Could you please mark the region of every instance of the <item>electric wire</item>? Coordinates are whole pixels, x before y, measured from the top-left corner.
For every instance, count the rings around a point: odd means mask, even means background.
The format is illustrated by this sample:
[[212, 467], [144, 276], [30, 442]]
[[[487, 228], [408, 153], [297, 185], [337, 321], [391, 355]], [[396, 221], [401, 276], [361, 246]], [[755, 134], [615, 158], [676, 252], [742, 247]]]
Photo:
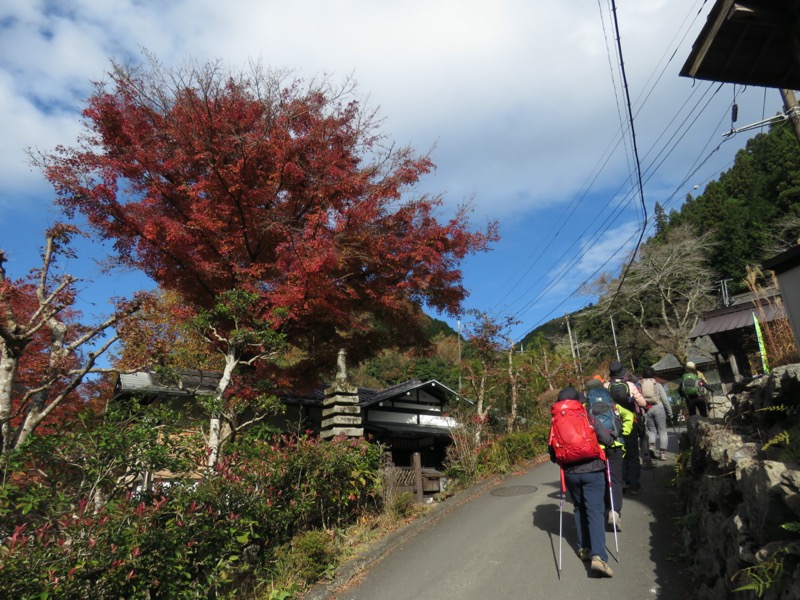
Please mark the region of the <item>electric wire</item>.
[[[537, 284], [549, 275], [559, 279], [564, 269], [570, 268], [591, 249], [592, 245], [598, 241], [610, 228], [617, 220], [618, 215], [622, 213], [624, 209], [628, 207], [634, 198], [632, 190], [623, 196], [615, 208], [609, 212], [608, 207], [629, 183], [626, 179], [620, 186], [615, 193], [611, 195], [601, 210], [605, 216], [604, 220], [598, 224], [588, 240], [583, 246], [584, 250], [570, 261], [562, 265], [561, 269], [554, 275], [550, 272], [542, 272], [538, 278], [525, 291], [523, 295], [530, 293]], [[537, 302], [551, 289], [547, 286], [514, 315], [518, 316], [519, 312], [524, 311]], [[577, 239], [584, 239], [592, 226], [591, 221], [577, 237]], [[556, 259], [556, 263], [562, 262], [569, 251], [569, 249], [562, 253], [560, 257]], [[655, 170], [652, 165], [647, 170], [648, 175], [647, 180], [655, 174]], [[702, 110], [707, 108], [712, 99], [708, 99]], [[688, 123], [684, 119], [684, 124]]]
[[[514, 319], [525, 313], [547, 294], [555, 285], [561, 281], [566, 274], [588, 250], [593, 247], [593, 240], [598, 238], [594, 234], [592, 239], [583, 246], [584, 250], [563, 265], [548, 286], [544, 289], [532, 300], [514, 314]], [[693, 168], [689, 171], [664, 205], [667, 206], [677, 194], [680, 189], [720, 148], [727, 139], [723, 141], [700, 161], [701, 153], [693, 164]], [[596, 271], [585, 280], [555, 308], [557, 308], [576, 295], [600, 270]], [[633, 238], [635, 234], [624, 241], [608, 258], [601, 267], [606, 265], [612, 258], [616, 257], [619, 253]], [[601, 236], [609, 229], [604, 225], [594, 233]], [[703, 147], [707, 148], [714, 136], [718, 135], [718, 127]], [[622, 204], [626, 207], [635, 197], [631, 196]], [[541, 320], [537, 324], [527, 330], [532, 330], [545, 321]], [[728, 116], [727, 109], [718, 125]], [[648, 178], [653, 176], [654, 172], [651, 172]], [[547, 316], [553, 313], [555, 309], [548, 314]], [[612, 213], [612, 217], [616, 214]]]
[[[705, 98], [712, 86], [709, 84], [686, 116], [665, 144], [661, 145], [660, 141], [678, 118], [693, 96], [703, 86], [692, 86], [692, 93], [675, 114], [667, 127], [663, 129], [659, 137], [645, 155], [646, 159], [656, 148], [660, 147], [652, 162], [645, 171], [648, 175], [647, 180], [654, 175], [657, 170], [675, 150], [690, 128], [708, 107], [711, 100], [717, 92], [703, 104]], [[529, 292], [547, 275], [553, 276], [551, 282], [531, 301], [515, 312], [515, 317], [527, 313], [540, 299], [557, 285], [569, 271], [592, 247], [592, 241], [607, 232], [613, 222], [611, 217], [628, 207], [633, 198], [624, 199], [634, 191], [630, 190], [619, 202], [614, 212], [608, 215], [604, 223], [590, 237], [590, 241], [581, 246], [585, 249], [567, 261], [562, 263], [562, 267], [554, 274], [550, 271], [539, 277], [525, 293]], [[610, 142], [605, 152], [601, 157], [595, 169], [587, 178], [585, 185], [570, 203], [565, 214], [569, 217], [560, 221], [560, 225], [556, 232], [551, 238], [557, 237], [567, 225], [570, 217], [574, 214], [578, 207], [585, 199], [590, 189], [596, 182], [603, 169], [609, 162], [614, 152], [625, 139], [627, 132], [626, 128], [621, 127], [621, 133]], [[720, 144], [698, 164], [700, 154], [687, 175], [664, 204], [671, 203], [680, 189], [719, 149], [722, 144]], [[545, 318], [551, 314], [574, 296], [577, 291], [582, 287], [622, 250], [635, 236], [631, 236], [613, 253], [606, 260], [577, 290], [565, 298], [545, 316]], [[528, 266], [521, 278], [515, 278], [512, 288], [507, 291], [500, 301], [504, 300], [520, 285], [530, 272], [535, 264], [541, 260], [543, 253], [537, 253], [534, 263]], [[641, 171], [641, 164], [638, 175], [639, 196], [642, 201], [643, 225], [637, 246], [641, 243], [642, 234], [647, 230], [646, 213], [647, 208], [644, 202]], [[637, 108], [636, 115], [642, 109], [647, 100], [654, 91], [666, 69], [665, 65], [655, 82], [649, 89], [645, 86], [646, 93], [642, 102]], [[632, 177], [629, 172], [628, 180], [620, 186], [620, 190], [630, 183]], [[677, 46], [670, 56], [667, 65], [671, 62], [677, 52]], [[616, 194], [611, 196], [610, 200], [606, 203], [606, 207], [617, 198]], [[628, 93], [629, 114], [633, 112]], [[563, 253], [556, 263], [563, 261], [566, 253]], [[695, 20], [702, 11], [702, 6], [695, 15]], [[649, 82], [657, 71], [657, 67], [651, 74]], [[619, 36], [616, 42], [621, 52]], [[683, 34], [682, 41], [687, 37], [688, 31]], [[708, 141], [703, 150], [707, 148], [711, 140]], [[616, 18], [616, 7], [614, 6], [614, 15]], [[511, 303], [513, 307], [518, 299]], [[702, 103], [703, 107], [696, 112]], [[703, 6], [708, 2], [704, 0]], [[582, 235], [577, 239], [583, 239]], [[691, 118], [694, 113], [694, 119]]]
[[[593, 279], [608, 262], [618, 254], [618, 251], [613, 254], [597, 269], [588, 277], [570, 294], [555, 307], [552, 309], [530, 328], [530, 332], [547, 321], [550, 316], [570, 299], [576, 295], [579, 291]], [[676, 188], [667, 201], [665, 201], [664, 206], [670, 204], [680, 189], [721, 147], [729, 138], [725, 138], [708, 154], [699, 162], [695, 161], [696, 167], [688, 172], [681, 182]], [[712, 173], [703, 183], [707, 182], [716, 175]], [[630, 242], [633, 238], [635, 233], [627, 239], [626, 243]], [[787, 126], [784, 122], [777, 126]], [[734, 164], [732, 160], [729, 165]]]
[[[522, 265], [509, 279], [514, 282], [499, 300], [493, 303], [490, 313], [494, 313], [502, 303], [521, 283], [543, 256], [540, 248], [548, 246], [557, 239], [572, 216], [593, 186], [621, 143], [625, 143], [625, 155], [628, 160], [627, 127], [622, 125], [620, 132], [613, 138], [584, 182], [570, 202], [561, 217], [555, 220], [561, 224], [545, 241], [534, 247]], [[686, 23], [693, 11], [687, 11], [687, 15], [651, 73], [643, 88], [643, 93], [635, 100], [638, 106], [637, 114], [645, 105], [688, 35], [692, 26], [702, 12], [702, 5], [694, 14], [691, 24], [687, 27]], [[619, 116], [621, 112], [610, 56], [610, 49], [601, 6], [598, 0], [604, 39], [606, 40], [606, 52]], [[654, 83], [650, 84], [659, 66], [669, 53], [669, 58], [661, 69]], [[685, 32], [670, 55], [669, 49], [677, 38], [681, 29]], [[533, 258], [533, 262], [526, 267], [524, 265]], [[629, 174], [633, 170], [628, 162]]]
[[620, 250], [633, 240], [636, 235], [635, 231], [625, 242], [618, 251], [612, 254], [593, 272], [585, 279], [581, 283], [573, 292], [566, 297], [557, 305], [546, 314], [540, 318], [538, 322], [530, 329], [531, 331], [547, 321], [551, 315], [561, 308], [570, 299], [597, 276], [608, 263], [618, 255]]
[[[537, 327], [546, 322], [549, 317], [569, 300], [577, 295], [600, 271], [609, 262], [618, 255], [620, 250], [635, 237], [635, 232], [613, 253], [609, 256], [603, 264], [579, 284], [573, 292], [567, 296], [555, 307], [542, 317], [536, 323], [529, 327], [528, 331], [535, 330]], [[708, 154], [701, 160], [697, 159], [693, 165], [694, 168], [689, 171], [664, 204], [665, 207], [669, 205], [677, 194], [680, 189], [720, 148], [729, 138], [725, 138]], [[711, 174], [705, 181], [709, 180], [716, 175]], [[712, 138], [711, 137], [704, 148], [707, 148]], [[720, 122], [726, 118], [725, 114]]]
[[615, 0], [611, 0], [613, 11], [615, 28], [618, 48], [628, 111], [634, 156], [635, 163], [637, 168], [637, 181], [643, 216], [641, 231], [632, 255], [630, 261], [623, 271], [616, 291], [612, 297], [610, 302], [605, 312], [612, 308], [640, 246], [647, 228], [647, 209], [644, 194], [644, 189], [635, 130], [634, 118], [630, 98], [627, 77], [625, 70], [621, 44], [617, 14], [616, 4]]
[[[571, 201], [566, 212], [566, 217], [556, 219], [560, 224], [553, 235], [549, 236], [547, 242], [541, 245], [547, 246], [558, 237], [558, 236], [569, 223], [569, 218], [574, 214], [577, 209], [579, 204], [584, 200], [590, 189], [596, 182], [604, 167], [606, 166], [612, 157], [613, 152], [626, 137], [628, 130], [626, 126], [610, 143], [601, 157], [602, 164], [598, 163], [593, 172], [594, 174], [587, 186], [586, 181], [581, 190]], [[519, 271], [511, 278], [514, 282], [501, 298], [492, 307], [491, 312], [496, 312], [499, 306], [509, 295], [515, 291], [544, 255], [537, 246], [534, 251], [536, 258], [525, 270], [521, 276], [518, 275]], [[693, 86], [690, 94], [681, 107], [674, 115], [667, 126], [654, 144], [648, 151], [645, 158], [650, 154], [657, 143], [679, 116], [691, 99], [704, 86]], [[506, 309], [514, 306], [521, 298], [529, 293], [547, 274], [546, 272], [536, 280], [528, 288], [506, 307]], [[677, 52], [677, 47], [665, 65], [656, 81], [660, 81], [661, 77], [669, 64]], [[703, 95], [696, 103], [692, 110], [696, 110], [702, 99], [711, 87], [709, 83], [705, 88]], [[649, 98], [654, 88], [651, 88], [649, 92], [646, 94], [645, 99]], [[557, 263], [563, 260], [563, 256], [555, 261]], [[663, 54], [661, 61], [667, 55], [668, 51]], [[639, 110], [643, 109], [644, 102], [639, 106]], [[685, 117], [682, 125], [687, 122], [688, 117]], [[604, 212], [610, 202], [603, 207]], [[683, 35], [682, 42], [688, 32]], [[673, 40], [678, 36], [673, 36]], [[611, 69], [613, 79], [613, 69]], [[652, 73], [650, 79], [652, 81]]]

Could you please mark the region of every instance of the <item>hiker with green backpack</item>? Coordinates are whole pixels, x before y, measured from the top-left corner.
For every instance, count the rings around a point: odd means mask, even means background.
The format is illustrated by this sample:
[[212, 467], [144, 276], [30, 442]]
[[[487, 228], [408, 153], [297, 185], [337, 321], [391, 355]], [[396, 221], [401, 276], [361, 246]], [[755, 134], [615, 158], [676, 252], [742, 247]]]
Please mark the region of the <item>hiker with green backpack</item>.
[[700, 416], [704, 417], [708, 417], [708, 403], [706, 395], [710, 392], [708, 385], [703, 376], [697, 369], [694, 362], [688, 361], [685, 366], [685, 371], [682, 377], [678, 390], [680, 395], [684, 400], [686, 404], [689, 416], [694, 416], [699, 412]]

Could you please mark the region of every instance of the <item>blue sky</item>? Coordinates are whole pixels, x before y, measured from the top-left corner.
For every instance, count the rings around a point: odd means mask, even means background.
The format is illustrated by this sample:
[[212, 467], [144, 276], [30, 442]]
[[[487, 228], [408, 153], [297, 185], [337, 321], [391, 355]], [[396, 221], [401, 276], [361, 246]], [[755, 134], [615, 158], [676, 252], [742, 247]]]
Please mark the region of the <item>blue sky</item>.
[[[604, 271], [615, 272], [639, 236], [642, 214], [608, 0], [400, 0], [227, 0], [5, 0], [0, 9], [0, 245], [9, 255], [8, 274], [19, 277], [35, 264], [44, 229], [60, 216], [50, 205], [53, 193], [29, 162], [26, 149], [47, 151], [59, 144], [72, 145], [81, 131], [80, 110], [94, 80], [102, 80], [111, 60], [140, 60], [142, 47], [154, 52], [165, 65], [218, 59], [238, 70], [254, 59], [308, 78], [327, 73], [340, 78], [353, 74], [360, 91], [385, 119], [384, 131], [399, 144], [410, 144], [422, 153], [430, 151], [438, 169], [421, 183], [420, 190], [446, 196], [444, 219], [462, 202], [471, 202], [476, 226], [497, 218], [502, 239], [489, 253], [468, 258], [463, 264], [464, 282], [471, 294], [464, 305], [521, 321], [511, 333], [518, 339], [535, 326], [593, 301], [579, 293], [582, 284]], [[687, 80], [677, 75], [713, 3], [702, 0], [618, 0], [617, 17], [649, 215], [655, 202], [677, 209], [688, 192], [696, 194], [728, 167], [753, 131], [722, 138], [731, 128], [730, 105], [738, 103], [738, 126], [758, 122], [782, 109], [778, 91]], [[102, 275], [92, 259], [102, 257], [102, 250], [85, 243], [80, 259], [64, 266], [85, 279], [81, 295], [87, 312], [103, 313], [112, 295], [125, 295], [149, 283], [134, 272]]]

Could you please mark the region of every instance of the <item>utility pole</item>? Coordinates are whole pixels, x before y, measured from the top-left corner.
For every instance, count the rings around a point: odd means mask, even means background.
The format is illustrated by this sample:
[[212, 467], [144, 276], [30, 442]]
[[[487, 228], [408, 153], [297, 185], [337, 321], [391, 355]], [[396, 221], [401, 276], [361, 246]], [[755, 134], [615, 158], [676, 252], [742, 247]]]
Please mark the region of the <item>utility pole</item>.
[[613, 316], [610, 316], [610, 320], [612, 331], [612, 335], [613, 337], [616, 354], [617, 361], [620, 362], [620, 356], [618, 346], [617, 338], [614, 325]]
[[575, 346], [573, 343], [573, 338], [569, 321], [567, 313], [565, 316], [565, 322], [566, 322], [572, 355], [575, 365], [576, 373], [580, 373], [580, 370]]
[[457, 391], [460, 398], [461, 395], [462, 380], [461, 349], [461, 323], [460, 318], [457, 322], [457, 331], [458, 329], [457, 337], [458, 359], [458, 389]]
[[780, 93], [784, 104], [784, 108], [790, 119], [796, 136], [800, 144], [800, 114], [797, 113], [800, 109], [797, 99], [793, 90], [780, 89]]
[[720, 280], [723, 302], [723, 307], [728, 307], [730, 303], [730, 299], [728, 294], [727, 283], [732, 279], [725, 279]]

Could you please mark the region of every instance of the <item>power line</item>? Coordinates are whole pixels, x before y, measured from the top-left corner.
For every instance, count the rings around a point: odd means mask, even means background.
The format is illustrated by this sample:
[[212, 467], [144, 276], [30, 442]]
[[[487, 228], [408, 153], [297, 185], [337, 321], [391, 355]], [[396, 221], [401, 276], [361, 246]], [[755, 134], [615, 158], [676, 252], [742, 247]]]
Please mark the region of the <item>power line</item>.
[[[559, 225], [552, 234], [532, 249], [528, 257], [517, 271], [509, 280], [513, 282], [501, 298], [493, 304], [491, 312], [495, 312], [503, 301], [514, 292], [544, 256], [543, 248], [548, 247], [558, 238], [579, 206], [584, 200], [613, 155], [613, 153], [626, 138], [629, 129], [621, 124], [620, 132], [613, 138], [578, 192], [572, 199], [562, 215], [557, 220]], [[649, 85], [658, 69], [658, 65], [664, 61], [665, 57], [669, 54], [669, 58], [664, 65], [655, 81], [648, 90], [646, 84], [643, 91], [644, 97], [637, 110], [637, 114], [644, 106], [689, 33], [686, 22], [692, 14], [690, 10], [648, 79]], [[681, 30], [685, 31], [680, 41], [670, 55], [669, 48], [678, 36]], [[689, 98], [675, 114], [670, 122], [670, 126], [680, 114], [681, 110], [688, 104]], [[616, 98], [616, 81], [613, 77], [613, 68], [610, 69]], [[605, 39], [607, 36], [601, 9], [601, 20]], [[701, 13], [700, 9], [695, 12], [692, 25]], [[542, 279], [540, 278], [523, 293], [527, 293]], [[699, 88], [693, 86], [690, 98], [694, 95]], [[521, 297], [517, 297], [511, 304], [511, 307], [519, 301]], [[607, 42], [607, 56], [611, 56]], [[627, 158], [627, 144], [625, 144], [626, 154]], [[528, 263], [527, 267], [523, 266]]]
[[[613, 138], [589, 174], [579, 190], [573, 197], [565, 210], [557, 221], [561, 224], [548, 238], [539, 245], [534, 247], [519, 269], [510, 279], [514, 282], [508, 290], [493, 305], [490, 312], [494, 312], [500, 305], [521, 283], [543, 256], [542, 247], [547, 247], [558, 238], [566, 225], [599, 177], [603, 170], [607, 165], [620, 143], [624, 143], [626, 160], [628, 158], [627, 135], [627, 127], [621, 123], [620, 132]], [[643, 88], [644, 99], [639, 103], [640, 96], [637, 100], [639, 107], [636, 114], [643, 108], [658, 84], [689, 33], [691, 25], [687, 28], [686, 23], [693, 11], [688, 11], [686, 17], [659, 60]], [[618, 113], [622, 121], [616, 82], [611, 64], [610, 51], [602, 9], [598, 0], [604, 39], [606, 40], [606, 49]], [[669, 48], [678, 36], [681, 30], [685, 31], [664, 65], [654, 83], [650, 85], [654, 75], [657, 71], [658, 67], [669, 53]], [[702, 7], [695, 12], [692, 24], [696, 21], [701, 13]], [[532, 258], [533, 262], [526, 267], [525, 266]], [[632, 171], [628, 162], [629, 173]], [[691, 96], [696, 92], [694, 87]], [[674, 120], [679, 113], [675, 114]]]
[[[692, 85], [692, 91], [644, 156], [648, 157], [655, 152], [651, 163], [642, 172], [642, 165], [636, 148], [638, 167], [636, 179], [643, 216], [642, 226], [636, 246], [637, 250], [648, 228], [647, 208], [643, 193], [643, 185], [653, 177], [664, 163], [675, 151], [702, 114], [706, 112], [720, 88], [708, 97], [714, 85]], [[603, 208], [605, 219], [598, 227], [596, 221], [590, 222], [579, 236], [571, 235], [572, 239], [583, 240], [589, 235], [588, 242], [584, 242], [570, 259], [564, 260], [576, 245], [561, 253], [553, 267], [544, 271], [523, 293], [526, 297], [546, 277], [553, 278], [546, 286], [514, 312], [515, 317], [526, 313], [537, 304], [569, 274], [571, 270], [592, 248], [592, 244], [607, 232], [621, 213], [635, 200], [635, 194], [633, 188], [619, 199], [619, 194], [633, 179], [633, 175], [629, 175], [616, 194], [612, 194]], [[570, 220], [587, 196], [629, 130], [621, 124], [619, 133], [612, 140], [579, 191], [572, 199], [563, 214], [566, 218], [559, 219], [559, 225], [547, 239], [555, 240], [569, 224]], [[545, 256], [538, 246], [531, 252], [522, 276], [509, 278], [512, 283], [493, 310], [522, 284], [532, 270]], [[677, 53], [677, 46], [670, 55], [668, 50], [662, 57], [670, 56], [652, 86], [643, 93], [643, 99], [634, 112], [627, 86], [626, 94], [629, 119], [633, 125], [632, 114], [639, 114], [659, 83], [666, 69]], [[689, 178], [695, 175], [719, 149], [721, 144], [704, 157], [705, 152], [714, 136], [719, 134], [715, 132], [701, 151], [685, 177], [664, 205], [669, 204]], [[626, 247], [635, 236], [629, 236], [592, 275], [593, 277]], [[581, 284], [573, 293], [566, 296], [548, 316], [572, 298], [591, 278]], [[685, 116], [681, 117], [693, 98], [700, 94]], [[613, 201], [618, 203], [612, 211], [606, 210]], [[515, 306], [523, 296], [518, 296], [510, 305]], [[673, 130], [666, 142], [662, 143], [669, 130]], [[617, 44], [621, 53], [621, 42], [617, 32]], [[563, 263], [554, 274], [553, 269], [557, 263]], [[694, 14], [694, 21], [702, 11], [702, 7]], [[653, 80], [657, 67], [651, 74], [648, 83]], [[684, 30], [682, 42], [689, 32]], [[616, 23], [616, 6], [613, 9]], [[680, 35], [681, 28], [672, 40]]]
[[615, 0], [611, 0], [621, 68], [628, 112], [635, 161], [637, 174], [637, 179], [641, 204], [643, 213], [643, 220], [640, 234], [630, 260], [627, 266], [623, 271], [618, 287], [606, 310], [610, 310], [614, 303], [626, 277], [628, 271], [632, 264], [647, 228], [647, 209], [644, 196], [641, 168], [638, 151], [633, 114], [630, 99], [629, 90], [622, 52], [621, 41], [617, 16], [616, 4]]
[[[563, 306], [566, 302], [572, 298], [600, 272], [612, 259], [616, 257], [623, 248], [637, 235], [634, 233], [623, 242], [595, 271], [580, 283], [573, 292], [568, 295], [555, 307], [551, 310], [532, 326], [529, 327], [529, 331], [534, 329], [545, 322], [549, 317]], [[688, 173], [663, 205], [666, 206], [670, 203], [680, 189], [720, 148], [727, 139], [724, 140], [699, 162], [696, 160], [694, 164], [696, 167]], [[518, 312], [516, 316], [523, 314], [531, 307], [527, 307], [522, 311]]]

